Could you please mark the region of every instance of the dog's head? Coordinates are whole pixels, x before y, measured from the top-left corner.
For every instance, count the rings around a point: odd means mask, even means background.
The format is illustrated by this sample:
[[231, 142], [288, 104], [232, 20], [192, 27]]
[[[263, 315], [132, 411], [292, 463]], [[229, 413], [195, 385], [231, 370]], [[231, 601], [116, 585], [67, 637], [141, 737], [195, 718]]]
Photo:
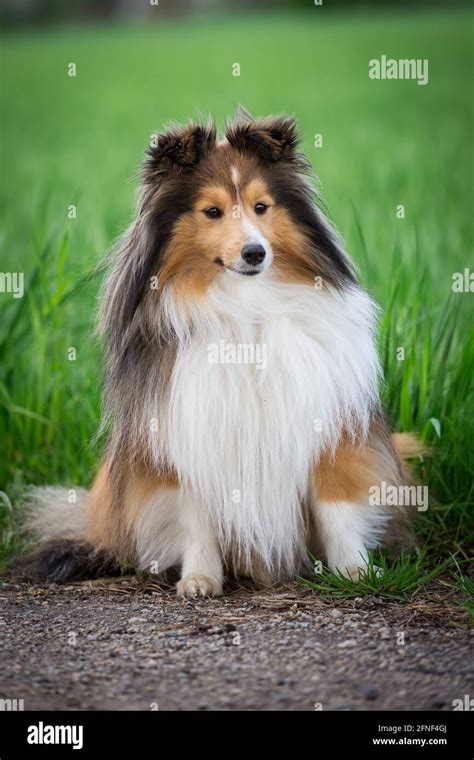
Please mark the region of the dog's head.
[[122, 242], [114, 271], [109, 279], [105, 294], [106, 321], [114, 321], [114, 330], [127, 331], [132, 321], [152, 312], [165, 288], [172, 291], [177, 300], [200, 299], [217, 277], [245, 278], [248, 283], [269, 275], [285, 281], [313, 284], [316, 276], [326, 285], [339, 288], [353, 280], [352, 267], [319, 209], [308, 180], [311, 165], [298, 150], [298, 134], [294, 119], [282, 116], [256, 119], [241, 109], [236, 120], [227, 124], [224, 139], [218, 143], [214, 124], [192, 124], [174, 127], [153, 137], [143, 169], [143, 186], [136, 220]]

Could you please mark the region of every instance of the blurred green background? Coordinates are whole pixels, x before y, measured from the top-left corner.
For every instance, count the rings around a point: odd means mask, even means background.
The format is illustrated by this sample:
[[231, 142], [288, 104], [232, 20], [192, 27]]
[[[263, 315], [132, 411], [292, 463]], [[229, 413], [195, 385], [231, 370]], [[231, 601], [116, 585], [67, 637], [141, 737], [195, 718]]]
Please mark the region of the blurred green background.
[[[305, 149], [321, 181], [324, 201], [361, 271], [363, 281], [384, 308], [380, 343], [387, 379], [385, 398], [395, 428], [417, 430], [436, 446], [436, 455], [423, 471], [442, 507], [429, 518], [428, 532], [442, 525], [456, 552], [467, 533], [468, 508], [472, 503], [472, 368], [471, 293], [453, 294], [452, 274], [469, 266], [472, 248], [473, 102], [470, 86], [473, 60], [472, 14], [466, 9], [437, 7], [401, 8], [315, 7], [310, 1], [278, 8], [264, 2], [256, 13], [245, 5], [178, 4], [171, 15], [169, 3], [147, 9], [141, 22], [128, 13], [108, 14], [95, 22], [64, 24], [64, 13], [57, 13], [61, 24], [32, 24], [56, 17], [10, 16], [2, 40], [2, 182], [0, 193], [2, 220], [2, 271], [24, 271], [27, 291], [20, 301], [0, 292], [0, 421], [2, 441], [0, 485], [11, 497], [24, 482], [90, 483], [101, 445], [92, 442], [100, 414], [100, 349], [92, 335], [100, 276], [90, 274], [133, 215], [137, 169], [151, 133], [170, 121], [212, 114], [220, 126], [239, 101], [258, 116], [281, 111], [298, 117]], [[429, 83], [425, 87], [413, 81], [373, 81], [368, 78], [368, 60], [381, 57], [429, 59]], [[77, 205], [77, 219], [68, 219], [69, 204]], [[396, 349], [405, 347], [405, 361], [397, 361]], [[70, 62], [77, 66], [77, 77], [67, 76]], [[397, 219], [396, 208], [405, 205], [405, 219]], [[314, 147], [314, 135], [322, 134], [323, 147]], [[68, 361], [68, 348], [76, 348], [77, 360]], [[234, 63], [240, 63], [240, 77], [232, 76]]]

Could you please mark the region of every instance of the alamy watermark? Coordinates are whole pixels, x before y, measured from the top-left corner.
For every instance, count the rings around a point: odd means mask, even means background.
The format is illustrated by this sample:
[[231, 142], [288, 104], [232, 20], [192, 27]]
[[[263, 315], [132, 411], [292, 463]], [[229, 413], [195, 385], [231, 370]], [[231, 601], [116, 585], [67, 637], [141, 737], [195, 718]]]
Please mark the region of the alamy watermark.
[[24, 294], [24, 273], [20, 272], [0, 272], [0, 293], [11, 293], [14, 299], [22, 298]]
[[418, 85], [427, 85], [429, 80], [429, 64], [428, 59], [395, 59], [389, 58], [385, 55], [381, 55], [380, 59], [369, 59], [368, 70], [369, 79], [396, 80], [400, 79], [407, 80], [416, 80]]
[[471, 698], [469, 694], [465, 694], [462, 698], [452, 699], [452, 705], [453, 711], [474, 711], [474, 698]]
[[28, 726], [27, 742], [31, 745], [44, 745], [72, 745], [73, 750], [79, 750], [83, 748], [83, 725], [50, 725], [40, 721], [39, 723]]
[[239, 343], [228, 343], [222, 339], [217, 343], [208, 344], [208, 362], [211, 364], [255, 364], [258, 370], [262, 370], [266, 368], [267, 364], [267, 348], [266, 344], [254, 343], [243, 344]]
[[24, 699], [15, 699], [17, 698], [11, 699], [12, 698], [7, 699], [1, 698], [0, 701], [0, 712], [9, 711], [24, 711]]
[[468, 268], [464, 268], [463, 272], [457, 272], [453, 273], [452, 278], [452, 291], [455, 293], [461, 293], [474, 292], [474, 273]]
[[388, 484], [384, 480], [380, 484], [369, 487], [369, 504], [372, 506], [410, 506], [417, 507], [418, 511], [423, 512], [427, 510], [429, 505], [428, 492], [428, 486], [414, 485], [400, 485]]

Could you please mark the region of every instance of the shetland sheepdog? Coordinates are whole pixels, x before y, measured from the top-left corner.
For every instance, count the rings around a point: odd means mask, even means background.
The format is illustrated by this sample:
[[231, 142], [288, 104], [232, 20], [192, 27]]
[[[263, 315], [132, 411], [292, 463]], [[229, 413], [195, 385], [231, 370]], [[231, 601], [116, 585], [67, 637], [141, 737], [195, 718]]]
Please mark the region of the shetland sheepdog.
[[418, 451], [414, 438], [390, 434], [379, 400], [381, 371], [375, 343], [377, 307], [358, 281], [355, 270], [337, 234], [324, 215], [313, 185], [310, 163], [299, 150], [295, 119], [281, 116], [256, 119], [241, 109], [218, 142], [213, 123], [176, 125], [155, 137], [145, 159], [136, 218], [113, 252], [102, 294], [100, 328], [104, 337], [106, 371], [102, 428], [108, 440], [103, 460], [90, 492], [78, 491], [71, 504], [67, 491], [47, 488], [34, 492], [30, 523], [41, 542], [30, 563], [38, 577], [58, 582], [110, 573], [129, 565], [157, 574], [178, 568], [177, 593], [187, 597], [221, 595], [225, 576], [245, 576], [260, 584], [271, 584], [306, 572], [309, 556], [321, 558], [331, 570], [356, 579], [367, 568], [368, 550], [409, 534], [409, 509], [374, 503], [368, 493], [374, 484], [404, 485], [410, 477], [404, 460]]

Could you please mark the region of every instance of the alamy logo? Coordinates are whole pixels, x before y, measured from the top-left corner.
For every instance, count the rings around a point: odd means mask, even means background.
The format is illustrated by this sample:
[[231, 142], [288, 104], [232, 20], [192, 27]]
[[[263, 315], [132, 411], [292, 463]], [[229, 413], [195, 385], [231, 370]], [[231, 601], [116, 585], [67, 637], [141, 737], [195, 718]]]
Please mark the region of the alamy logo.
[[474, 273], [469, 268], [465, 268], [462, 272], [457, 272], [453, 273], [452, 278], [452, 291], [456, 293], [474, 292]]
[[471, 695], [465, 694], [463, 699], [460, 698], [452, 700], [453, 711], [474, 711], [474, 698], [470, 698]]
[[427, 85], [429, 77], [429, 66], [428, 59], [392, 59], [382, 54], [381, 59], [371, 59], [369, 62], [369, 69], [368, 73], [370, 79], [395, 80], [401, 79], [410, 80], [416, 80], [418, 85]]
[[418, 511], [423, 512], [427, 510], [429, 503], [427, 486], [397, 486], [383, 481], [378, 485], [374, 485], [369, 488], [369, 505], [374, 506], [416, 506]]
[[20, 272], [0, 272], [0, 293], [8, 293], [12, 294], [13, 298], [22, 298], [24, 294], [24, 273]]
[[211, 364], [255, 364], [257, 369], [261, 370], [265, 369], [267, 362], [267, 345], [257, 343], [253, 344], [227, 343], [221, 339], [218, 344], [208, 344], [208, 362]]
[[1, 698], [0, 701], [0, 712], [7, 711], [24, 711], [24, 699], [5, 699]]
[[36, 725], [30, 725], [28, 728], [27, 742], [34, 745], [43, 744], [52, 744], [71, 745], [74, 750], [83, 748], [83, 726], [59, 725], [45, 725], [42, 721]]

